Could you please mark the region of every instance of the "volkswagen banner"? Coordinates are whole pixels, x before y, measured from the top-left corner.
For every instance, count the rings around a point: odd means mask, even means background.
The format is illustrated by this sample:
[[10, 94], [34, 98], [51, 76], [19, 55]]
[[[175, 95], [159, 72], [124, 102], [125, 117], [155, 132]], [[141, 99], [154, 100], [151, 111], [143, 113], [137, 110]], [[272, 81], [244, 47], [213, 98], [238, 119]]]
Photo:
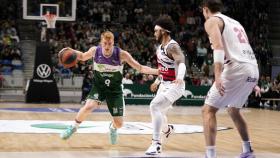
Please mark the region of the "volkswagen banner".
[[33, 78], [29, 81], [27, 85], [26, 102], [29, 103], [59, 103], [60, 101], [59, 93], [56, 82], [55, 81], [53, 75], [51, 57], [51, 55], [49, 51], [49, 47], [48, 43], [39, 43], [36, 48], [35, 64], [34, 65]]

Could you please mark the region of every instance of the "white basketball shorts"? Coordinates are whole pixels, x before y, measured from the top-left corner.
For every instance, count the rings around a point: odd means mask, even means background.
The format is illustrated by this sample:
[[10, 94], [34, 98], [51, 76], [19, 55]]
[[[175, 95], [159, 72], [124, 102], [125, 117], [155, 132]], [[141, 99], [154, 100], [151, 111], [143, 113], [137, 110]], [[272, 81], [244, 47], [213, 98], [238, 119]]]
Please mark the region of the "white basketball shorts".
[[160, 84], [157, 94], [158, 95], [160, 94], [165, 96], [169, 101], [173, 103], [180, 98], [184, 94], [185, 90], [185, 82], [184, 84], [180, 84], [180, 85], [173, 83], [164, 81]]
[[254, 86], [256, 86], [257, 83], [259, 78], [259, 73], [258, 66], [253, 64], [232, 62], [233, 63], [226, 64], [224, 65], [224, 69], [221, 75], [222, 83], [225, 88], [225, 93], [222, 97], [216, 88], [215, 83], [214, 83], [210, 89], [206, 97], [205, 104], [218, 108], [227, 107], [231, 107], [242, 108], [248, 98], [248, 97], [253, 90]]

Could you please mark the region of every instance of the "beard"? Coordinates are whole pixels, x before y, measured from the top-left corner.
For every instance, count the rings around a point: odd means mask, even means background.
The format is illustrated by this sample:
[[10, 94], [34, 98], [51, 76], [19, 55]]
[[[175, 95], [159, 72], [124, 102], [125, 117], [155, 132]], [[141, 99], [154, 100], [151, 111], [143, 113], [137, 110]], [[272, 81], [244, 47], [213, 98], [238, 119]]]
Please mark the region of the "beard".
[[161, 43], [163, 38], [163, 37], [162, 33], [160, 33], [157, 39], [157, 42]]

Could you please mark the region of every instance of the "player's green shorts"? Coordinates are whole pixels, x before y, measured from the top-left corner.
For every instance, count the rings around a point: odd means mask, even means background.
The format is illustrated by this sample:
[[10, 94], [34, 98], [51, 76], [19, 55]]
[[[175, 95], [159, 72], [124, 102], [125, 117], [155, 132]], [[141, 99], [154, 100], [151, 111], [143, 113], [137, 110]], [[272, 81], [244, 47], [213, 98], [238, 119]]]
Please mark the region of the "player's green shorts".
[[105, 100], [107, 103], [108, 108], [112, 116], [123, 116], [124, 106], [124, 100], [122, 91], [118, 92], [113, 92], [113, 93], [108, 90], [101, 90], [94, 86], [93, 86], [90, 92], [87, 97], [87, 99], [97, 100], [98, 101], [102, 102]]

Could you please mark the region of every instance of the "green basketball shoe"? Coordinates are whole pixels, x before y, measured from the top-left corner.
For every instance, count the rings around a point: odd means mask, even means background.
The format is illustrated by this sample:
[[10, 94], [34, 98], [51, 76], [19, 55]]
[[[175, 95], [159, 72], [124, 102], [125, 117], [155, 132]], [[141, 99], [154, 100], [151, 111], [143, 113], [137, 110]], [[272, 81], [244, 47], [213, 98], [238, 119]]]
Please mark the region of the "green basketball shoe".
[[60, 134], [60, 137], [65, 140], [69, 139], [73, 133], [77, 131], [77, 128], [74, 126], [68, 126], [70, 127], [66, 127], [68, 128]]
[[117, 144], [117, 140], [118, 136], [117, 129], [115, 129], [111, 127], [112, 123], [112, 121], [109, 126], [109, 130], [110, 134], [109, 132], [110, 142], [112, 145]]

